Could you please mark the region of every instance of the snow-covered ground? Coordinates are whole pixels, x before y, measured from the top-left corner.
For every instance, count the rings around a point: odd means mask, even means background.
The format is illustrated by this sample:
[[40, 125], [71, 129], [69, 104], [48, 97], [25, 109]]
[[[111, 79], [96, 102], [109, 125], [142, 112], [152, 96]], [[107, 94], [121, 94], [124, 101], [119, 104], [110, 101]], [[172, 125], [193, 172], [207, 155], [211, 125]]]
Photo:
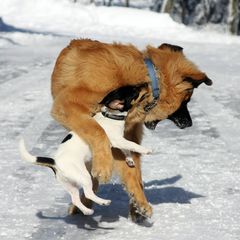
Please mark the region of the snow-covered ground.
[[[8, 26], [6, 32], [0, 32], [0, 121], [1, 125], [0, 140], [0, 198], [1, 202], [0, 215], [0, 239], [8, 240], [19, 239], [72, 239], [100, 239], [191, 240], [240, 240], [240, 87], [239, 83], [240, 57], [240, 39], [212, 32], [198, 32], [172, 21], [169, 16], [134, 9], [114, 8], [75, 5], [66, 0], [43, 0], [39, 1], [23, 0], [1, 0], [0, 15]], [[144, 145], [154, 147], [160, 154], [143, 157], [143, 176], [146, 194], [153, 207], [154, 214], [148, 227], [134, 224], [128, 218], [128, 198], [115, 176], [110, 184], [102, 185], [98, 195], [112, 199], [112, 204], [107, 207], [94, 206], [95, 214], [89, 217], [77, 216], [67, 216], [69, 197], [56, 182], [52, 173], [49, 169], [29, 165], [21, 160], [18, 153], [18, 140], [21, 135], [25, 137], [29, 148], [35, 153], [50, 154], [65, 135], [65, 130], [52, 119], [49, 113], [52, 102], [50, 92], [50, 76], [58, 53], [71, 39], [81, 37], [88, 37], [108, 42], [117, 41], [132, 43], [142, 49], [147, 44], [157, 45], [166, 42], [183, 46], [187, 56], [200, 66], [215, 83], [212, 87], [201, 86], [195, 92], [189, 107], [193, 120], [193, 127], [183, 130], [177, 129], [170, 121], [163, 121], [154, 132], [145, 129]]]

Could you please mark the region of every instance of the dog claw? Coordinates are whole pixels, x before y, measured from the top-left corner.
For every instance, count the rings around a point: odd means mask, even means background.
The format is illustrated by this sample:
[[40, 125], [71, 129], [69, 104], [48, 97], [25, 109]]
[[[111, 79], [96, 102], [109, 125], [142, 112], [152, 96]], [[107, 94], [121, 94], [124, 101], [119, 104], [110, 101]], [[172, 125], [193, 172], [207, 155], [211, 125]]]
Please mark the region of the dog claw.
[[[108, 182], [111, 178], [112, 170], [112, 166], [110, 162], [109, 164], [105, 165], [104, 164], [100, 165], [93, 166], [91, 173], [93, 177], [98, 179], [100, 183], [104, 183]], [[104, 168], [102, 167], [105, 166]]]
[[130, 203], [132, 207], [131, 216], [133, 221], [135, 222], [139, 222], [139, 221], [144, 219], [151, 218], [152, 214], [152, 208], [151, 206], [147, 204], [148, 205], [141, 206], [137, 203], [133, 197], [133, 193], [131, 196], [130, 194]]
[[148, 152], [145, 154], [149, 154], [153, 153], [153, 150], [152, 149], [148, 149]]
[[102, 204], [105, 206], [107, 206], [111, 204], [111, 200], [107, 200]]
[[109, 181], [111, 177], [111, 174], [107, 172], [107, 174], [105, 171], [104, 175], [102, 172], [92, 170], [91, 173], [93, 177], [98, 179], [100, 183], [105, 183]]
[[90, 209], [88, 210], [86, 210], [82, 211], [84, 215], [92, 215], [94, 212], [94, 210]]
[[144, 153], [145, 154], [151, 154], [153, 151], [151, 149], [147, 149]]
[[139, 208], [141, 209], [137, 209], [136, 212], [137, 213], [142, 216], [146, 218], [150, 218], [152, 214], [151, 213], [149, 214], [145, 208]]
[[126, 160], [127, 165], [130, 167], [135, 167], [135, 163], [133, 159], [131, 158], [133, 157], [127, 157]]

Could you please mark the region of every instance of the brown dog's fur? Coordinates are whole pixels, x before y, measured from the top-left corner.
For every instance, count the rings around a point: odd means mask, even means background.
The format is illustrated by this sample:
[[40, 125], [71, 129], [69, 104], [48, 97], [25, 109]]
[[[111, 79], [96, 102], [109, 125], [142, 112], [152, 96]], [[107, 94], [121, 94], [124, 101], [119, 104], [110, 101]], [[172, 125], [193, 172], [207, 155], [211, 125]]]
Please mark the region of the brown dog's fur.
[[92, 175], [103, 182], [108, 181], [111, 176], [113, 166], [121, 178], [122, 181], [133, 200], [130, 211], [133, 219], [136, 217], [136, 205], [142, 214], [151, 216], [152, 210], [145, 197], [143, 189], [140, 166], [140, 158], [138, 154], [133, 153], [136, 168], [129, 168], [125, 163], [123, 154], [118, 150], [113, 151], [114, 162], [112, 159], [112, 154], [109, 141], [103, 129], [91, 118], [98, 109], [100, 101], [110, 92], [122, 86], [149, 83], [149, 94], [152, 100], [151, 89], [151, 85], [147, 69], [144, 63], [144, 58], [149, 57], [157, 68], [157, 73], [160, 78], [160, 98], [156, 106], [147, 115], [139, 114], [134, 108], [129, 115], [126, 124], [126, 137], [130, 140], [140, 143], [142, 135], [142, 121], [148, 121], [161, 120], [166, 118], [175, 111], [177, 110], [183, 101], [189, 100], [192, 94], [193, 84], [189, 81], [183, 81], [186, 78], [190, 79], [208, 84], [206, 75], [197, 68], [193, 63], [186, 59], [181, 50], [172, 49], [170, 45], [164, 44], [157, 48], [148, 46], [146, 51], [141, 52], [132, 45], [112, 44], [108, 44], [90, 40], [73, 40], [67, 47], [63, 49], [58, 58], [52, 76], [52, 94], [54, 101], [52, 110], [52, 114], [54, 118], [67, 128], [76, 132], [89, 143], [93, 154]]

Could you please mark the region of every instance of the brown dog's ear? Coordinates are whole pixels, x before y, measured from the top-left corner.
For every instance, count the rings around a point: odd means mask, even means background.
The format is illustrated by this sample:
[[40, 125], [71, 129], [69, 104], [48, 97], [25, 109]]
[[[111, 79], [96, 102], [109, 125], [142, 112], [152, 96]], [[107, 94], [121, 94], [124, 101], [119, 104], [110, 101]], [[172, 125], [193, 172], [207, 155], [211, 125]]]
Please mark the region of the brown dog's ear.
[[202, 83], [204, 83], [209, 86], [212, 85], [213, 81], [212, 83], [212, 80], [207, 77], [207, 75], [203, 74], [203, 77], [201, 78], [200, 79], [193, 76], [188, 76], [184, 77], [184, 81], [186, 81], [192, 84], [193, 87], [196, 88]]
[[163, 50], [168, 49], [174, 52], [182, 52], [183, 50], [183, 48], [179, 46], [175, 45], [167, 44], [168, 43], [164, 43], [162, 44], [158, 47], [158, 48]]

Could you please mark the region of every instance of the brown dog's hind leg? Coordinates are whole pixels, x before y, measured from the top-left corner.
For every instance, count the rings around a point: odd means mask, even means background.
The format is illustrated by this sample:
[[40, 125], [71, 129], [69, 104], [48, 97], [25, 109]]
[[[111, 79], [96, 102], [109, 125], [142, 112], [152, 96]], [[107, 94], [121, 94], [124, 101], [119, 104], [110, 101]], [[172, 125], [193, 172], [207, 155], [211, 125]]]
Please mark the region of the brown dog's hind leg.
[[67, 94], [63, 91], [54, 99], [54, 103], [53, 107], [52, 112], [53, 117], [60, 123], [67, 128], [75, 132], [83, 139], [89, 144], [92, 151], [93, 158], [92, 173], [93, 176], [98, 178], [100, 182], [106, 182], [110, 179], [112, 172], [112, 167], [113, 163], [112, 158], [112, 154], [109, 140], [105, 132], [101, 126], [92, 118], [91, 113], [91, 109], [86, 108], [91, 104], [83, 105], [84, 99], [81, 98], [86, 97], [86, 91], [82, 93], [80, 89], [76, 92], [71, 92], [68, 90]]

